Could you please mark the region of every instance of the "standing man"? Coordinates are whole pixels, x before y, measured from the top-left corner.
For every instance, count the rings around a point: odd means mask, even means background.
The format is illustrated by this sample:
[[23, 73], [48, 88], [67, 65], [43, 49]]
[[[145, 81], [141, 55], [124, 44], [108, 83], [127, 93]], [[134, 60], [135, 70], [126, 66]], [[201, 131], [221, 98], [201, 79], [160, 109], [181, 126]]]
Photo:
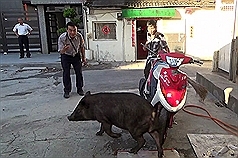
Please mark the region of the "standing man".
[[66, 26], [67, 28], [67, 32], [61, 34], [58, 40], [58, 50], [61, 55], [61, 63], [63, 70], [63, 76], [64, 94], [64, 98], [69, 98], [72, 87], [70, 73], [71, 64], [72, 64], [76, 75], [76, 83], [77, 93], [82, 96], [83, 94], [84, 96], [83, 85], [82, 65], [81, 61], [82, 59], [83, 64], [86, 64], [85, 51], [85, 46], [83, 37], [77, 30], [77, 26], [72, 22], [68, 22]]
[[[158, 53], [162, 50], [165, 52], [169, 53], [170, 51], [166, 41], [163, 34], [159, 32], [157, 32], [157, 27], [156, 23], [158, 23], [154, 20], [149, 20], [147, 23], [147, 31], [148, 35], [147, 36], [147, 40], [143, 49], [144, 51], [148, 51], [148, 53], [146, 64], [144, 71], [144, 75], [146, 79], [148, 78], [151, 67], [151, 59], [156, 58], [157, 58]], [[145, 48], [146, 47], [150, 49], [150, 50], [154, 52], [151, 52], [149, 51]]]
[[28, 24], [24, 23], [23, 24], [23, 20], [22, 18], [18, 18], [18, 24], [15, 25], [13, 29], [13, 31], [16, 35], [18, 37], [18, 41], [20, 49], [20, 59], [23, 58], [24, 58], [24, 49], [23, 44], [24, 44], [26, 51], [26, 57], [29, 58], [31, 57], [31, 55], [29, 51], [29, 41], [28, 37], [31, 33], [33, 29]]

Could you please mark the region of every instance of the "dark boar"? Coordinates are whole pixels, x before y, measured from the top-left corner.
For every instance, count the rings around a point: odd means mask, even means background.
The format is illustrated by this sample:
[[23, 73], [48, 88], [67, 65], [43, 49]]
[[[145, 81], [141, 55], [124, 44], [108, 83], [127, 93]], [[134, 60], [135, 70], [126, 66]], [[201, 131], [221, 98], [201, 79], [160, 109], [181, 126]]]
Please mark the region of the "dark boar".
[[136, 146], [129, 151], [132, 153], [137, 153], [141, 149], [145, 142], [143, 135], [144, 133], [148, 132], [156, 142], [158, 153], [158, 157], [162, 157], [163, 153], [162, 146], [159, 135], [158, 128], [158, 123], [155, 124], [154, 120], [158, 120], [157, 115], [158, 106], [153, 107], [148, 101], [138, 95], [131, 93], [101, 93], [91, 94], [88, 91], [80, 101], [72, 114], [68, 117], [69, 121], [75, 121], [96, 120], [101, 123], [100, 130], [95, 135], [102, 135], [105, 131], [110, 137], [117, 138], [122, 135], [119, 133], [114, 133], [111, 129], [113, 125], [123, 129], [128, 130], [131, 135], [137, 142], [137, 146]]

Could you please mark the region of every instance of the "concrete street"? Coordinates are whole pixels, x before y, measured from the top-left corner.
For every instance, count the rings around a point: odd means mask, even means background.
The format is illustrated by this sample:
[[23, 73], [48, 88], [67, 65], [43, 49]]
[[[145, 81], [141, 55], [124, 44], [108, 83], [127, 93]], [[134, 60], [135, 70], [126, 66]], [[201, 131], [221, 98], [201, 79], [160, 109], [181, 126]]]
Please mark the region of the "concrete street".
[[[81, 97], [76, 93], [75, 84], [75, 77], [72, 70], [72, 75], [73, 91], [69, 99], [63, 98], [62, 74], [59, 56], [57, 53], [47, 54], [41, 54], [33, 53], [32, 58], [19, 59], [19, 54], [14, 53], [0, 56], [1, 71], [0, 102], [0, 111], [1, 139], [0, 152], [1, 158], [24, 158], [28, 157], [63, 158], [109, 158], [116, 157], [117, 150], [125, 151], [135, 146], [135, 142], [127, 131], [114, 127], [113, 130], [122, 133], [122, 138], [114, 139], [105, 134], [101, 136], [94, 135], [99, 129], [99, 123], [95, 121], [79, 122], [68, 122], [67, 117], [74, 109]], [[138, 84], [140, 79], [143, 75], [144, 61], [136, 62], [105, 62], [100, 64], [94, 61], [90, 61], [89, 66], [83, 68], [84, 81], [85, 85], [84, 90], [93, 93], [105, 91], [113, 92], [116, 91], [122, 91], [138, 93]], [[197, 157], [186, 134], [216, 134], [233, 135], [220, 127], [210, 119], [200, 117], [189, 114], [181, 110], [175, 116], [175, 120], [177, 124], [174, 124], [172, 129], [169, 129], [167, 138], [163, 147], [166, 149], [174, 149], [178, 152], [180, 157], [190, 158]], [[209, 94], [204, 103], [199, 102], [199, 97], [195, 92], [193, 88], [189, 85], [187, 103], [200, 106], [209, 111], [212, 116], [225, 122], [237, 126], [238, 123], [237, 114], [225, 107], [216, 105], [217, 99]], [[203, 66], [191, 65], [185, 65], [180, 68], [195, 80], [195, 72], [206, 72], [211, 71], [211, 62], [205, 62]], [[152, 138], [146, 133], [145, 138], [147, 142], [141, 150], [156, 150], [155, 144]], [[205, 157], [207, 153], [211, 152], [218, 144], [214, 144], [204, 152]], [[188, 109], [198, 113], [207, 114], [199, 109], [192, 108]], [[238, 139], [236, 136], [233, 142], [223, 142], [226, 143], [232, 143], [237, 146]], [[236, 148], [234, 157], [238, 156], [238, 150]], [[132, 155], [127, 156], [132, 158]]]

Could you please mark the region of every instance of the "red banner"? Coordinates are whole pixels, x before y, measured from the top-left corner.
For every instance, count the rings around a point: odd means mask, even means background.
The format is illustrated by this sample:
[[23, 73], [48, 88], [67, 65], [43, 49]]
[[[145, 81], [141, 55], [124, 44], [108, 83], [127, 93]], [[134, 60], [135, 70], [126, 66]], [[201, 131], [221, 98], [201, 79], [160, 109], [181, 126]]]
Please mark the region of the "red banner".
[[136, 31], [135, 26], [136, 28], [135, 24], [135, 20], [132, 20], [132, 24], [131, 22], [132, 26], [131, 24], [132, 28], [132, 38], [131, 36], [132, 40], [132, 47], [135, 47], [136, 45], [136, 38], [135, 40], [136, 36], [136, 32], [134, 31]]

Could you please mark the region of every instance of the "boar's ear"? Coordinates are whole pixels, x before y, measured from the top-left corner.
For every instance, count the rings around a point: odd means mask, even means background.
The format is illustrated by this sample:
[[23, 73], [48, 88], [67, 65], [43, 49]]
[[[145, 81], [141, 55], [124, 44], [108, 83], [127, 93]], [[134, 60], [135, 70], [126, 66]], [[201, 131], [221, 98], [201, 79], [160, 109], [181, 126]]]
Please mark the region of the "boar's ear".
[[91, 95], [91, 92], [89, 91], [88, 90], [85, 94], [85, 96], [90, 95]]

